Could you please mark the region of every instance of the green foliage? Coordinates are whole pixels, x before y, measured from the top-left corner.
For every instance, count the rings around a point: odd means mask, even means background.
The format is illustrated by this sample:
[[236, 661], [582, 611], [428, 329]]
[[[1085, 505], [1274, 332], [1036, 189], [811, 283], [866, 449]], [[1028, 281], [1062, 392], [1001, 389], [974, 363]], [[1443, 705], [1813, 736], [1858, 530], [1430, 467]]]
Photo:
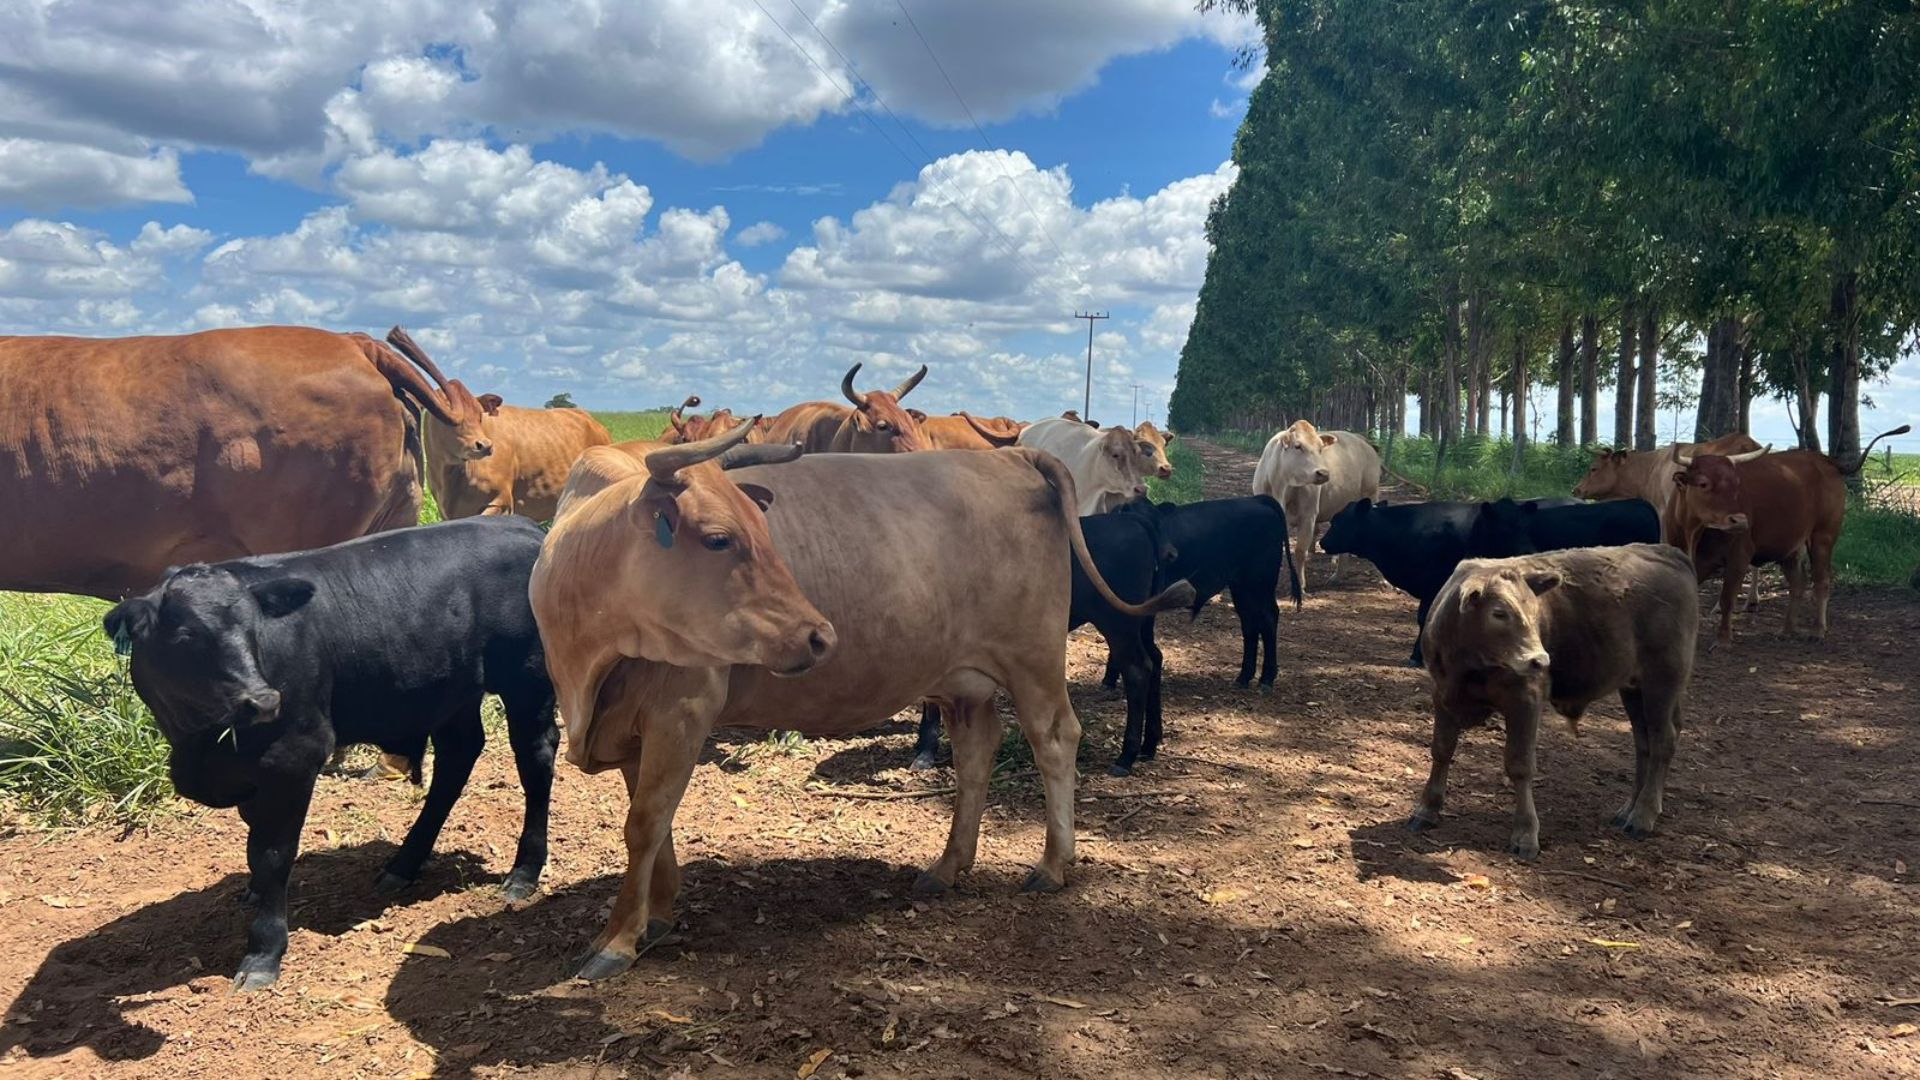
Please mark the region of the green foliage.
[[551, 397], [545, 404], [544, 408], [579, 408], [573, 400], [570, 393], [562, 392]]
[[86, 598], [30, 594], [0, 594], [0, 800], [43, 821], [74, 821], [102, 813], [125, 819], [139, 818], [163, 803], [173, 792], [167, 777], [167, 745], [128, 681], [124, 667], [99, 623], [108, 605]]
[[1174, 469], [1173, 476], [1165, 481], [1155, 477], [1148, 480], [1149, 497], [1157, 502], [1188, 503], [1203, 499], [1204, 464], [1199, 455], [1192, 451], [1184, 439], [1175, 439], [1167, 447], [1167, 456]]
[[631, 441], [657, 439], [667, 426], [667, 410], [649, 410], [634, 412], [605, 412], [595, 411], [592, 415], [604, 425], [615, 443]]
[[1909, 583], [1920, 564], [1920, 514], [1853, 496], [1849, 502], [1844, 528], [1834, 552], [1835, 579], [1847, 583], [1885, 585]]

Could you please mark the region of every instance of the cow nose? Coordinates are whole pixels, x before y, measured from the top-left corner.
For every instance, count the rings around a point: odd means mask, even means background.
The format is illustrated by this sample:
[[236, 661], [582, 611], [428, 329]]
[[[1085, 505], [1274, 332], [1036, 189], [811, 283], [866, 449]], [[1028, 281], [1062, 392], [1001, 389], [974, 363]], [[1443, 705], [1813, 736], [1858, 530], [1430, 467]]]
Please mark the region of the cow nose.
[[1529, 670], [1533, 672], [1546, 671], [1550, 664], [1550, 654], [1540, 650], [1527, 657], [1527, 665]]
[[808, 646], [813, 659], [817, 661], [824, 659], [833, 649], [837, 642], [837, 635], [831, 624], [823, 624], [809, 633]]
[[1324, 469], [1315, 470], [1313, 477], [1314, 484], [1322, 484], [1327, 483], [1330, 479], [1330, 473]]
[[269, 722], [276, 718], [281, 706], [281, 696], [279, 692], [270, 688], [265, 690], [250, 692], [243, 699], [243, 703], [248, 713], [251, 722], [260, 723]]
[[493, 447], [490, 441], [480, 440], [473, 443], [473, 450], [475, 458], [483, 458], [491, 455]]
[[1161, 479], [1169, 479], [1173, 474], [1173, 469], [1171, 465], [1160, 466], [1156, 470], [1156, 475]]
[[1747, 515], [1743, 513], [1736, 513], [1729, 516], [1727, 520], [1728, 527], [1732, 529], [1740, 529], [1745, 528], [1749, 525], [1749, 520]]

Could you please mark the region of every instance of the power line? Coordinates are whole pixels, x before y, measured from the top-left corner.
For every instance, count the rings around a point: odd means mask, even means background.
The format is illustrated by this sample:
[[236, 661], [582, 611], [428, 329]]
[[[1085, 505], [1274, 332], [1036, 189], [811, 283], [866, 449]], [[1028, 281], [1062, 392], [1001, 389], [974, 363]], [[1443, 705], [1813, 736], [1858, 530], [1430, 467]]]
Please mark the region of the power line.
[[[962, 109], [979, 138], [991, 150], [999, 154], [999, 149], [988, 136], [976, 118], [902, 0], [894, 0], [897, 6]], [[999, 167], [1039, 227], [1044, 238], [1064, 263], [1070, 261], [1047, 229], [1044, 221], [1006, 167], [1003, 159]]]
[[[790, 5], [800, 15], [827, 46], [845, 65], [855, 85], [865, 89], [921, 153], [929, 170], [935, 181], [944, 185], [949, 182], [940, 163], [884, 100], [877, 90], [859, 74], [854, 64], [832, 41], [805, 10], [801, 8], [796, 0], [789, 0]], [[983, 235], [990, 230], [1014, 257], [1027, 271], [1031, 280], [1039, 282], [1040, 272], [992, 222], [991, 218], [983, 215], [976, 221], [972, 206], [958, 183], [952, 183], [951, 189], [956, 198], [956, 207]], [[878, 122], [859, 103], [852, 94], [843, 91], [852, 102], [863, 111], [878, 130]], [[760, 6], [760, 0], [755, 0], [756, 6]], [[761, 7], [763, 14], [767, 14], [765, 8]], [[789, 40], [795, 39], [788, 33]], [[839, 83], [833, 82], [837, 89]], [[807, 59], [812, 60], [810, 53]]]

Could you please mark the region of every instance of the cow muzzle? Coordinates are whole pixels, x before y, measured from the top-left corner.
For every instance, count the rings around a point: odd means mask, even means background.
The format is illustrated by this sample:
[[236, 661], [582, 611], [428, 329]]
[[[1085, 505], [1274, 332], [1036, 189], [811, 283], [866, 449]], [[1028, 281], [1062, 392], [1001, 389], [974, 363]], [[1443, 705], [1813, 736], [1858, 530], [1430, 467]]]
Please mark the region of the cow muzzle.
[[1163, 480], [1170, 479], [1173, 474], [1173, 466], [1169, 465], [1160, 466], [1156, 468], [1156, 476]]
[[1317, 469], [1313, 474], [1312, 479], [1312, 483], [1316, 485], [1324, 484], [1330, 481], [1330, 472], [1325, 469]]
[[493, 444], [486, 440], [476, 440], [469, 449], [468, 458], [474, 460], [490, 457], [493, 452]]
[[282, 696], [278, 691], [268, 688], [256, 691], [249, 691], [242, 695], [236, 704], [233, 714], [233, 725], [253, 725], [270, 723], [278, 717], [282, 704]]
[[1709, 528], [1725, 531], [1736, 531], [1748, 528], [1750, 523], [1748, 515], [1740, 512], [1728, 515], [1719, 521], [1707, 524]]
[[830, 622], [822, 622], [808, 631], [791, 661], [783, 666], [770, 665], [770, 670], [778, 677], [795, 677], [807, 673], [830, 656], [837, 645], [837, 634]]
[[1549, 670], [1551, 661], [1550, 654], [1543, 650], [1536, 650], [1520, 657], [1513, 662], [1511, 669], [1514, 674], [1523, 678], [1544, 674]]

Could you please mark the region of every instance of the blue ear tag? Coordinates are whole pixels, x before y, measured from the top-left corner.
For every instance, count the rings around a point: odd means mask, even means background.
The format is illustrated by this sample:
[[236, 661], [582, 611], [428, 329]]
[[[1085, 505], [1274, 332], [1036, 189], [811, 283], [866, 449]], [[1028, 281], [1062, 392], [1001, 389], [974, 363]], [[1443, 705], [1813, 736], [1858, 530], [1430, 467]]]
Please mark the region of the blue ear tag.
[[673, 531], [669, 522], [663, 514], [656, 513], [656, 540], [663, 549], [671, 549], [674, 543]]
[[124, 627], [118, 627], [113, 634], [112, 638], [116, 655], [123, 658], [130, 657], [132, 650], [132, 640], [127, 634]]

